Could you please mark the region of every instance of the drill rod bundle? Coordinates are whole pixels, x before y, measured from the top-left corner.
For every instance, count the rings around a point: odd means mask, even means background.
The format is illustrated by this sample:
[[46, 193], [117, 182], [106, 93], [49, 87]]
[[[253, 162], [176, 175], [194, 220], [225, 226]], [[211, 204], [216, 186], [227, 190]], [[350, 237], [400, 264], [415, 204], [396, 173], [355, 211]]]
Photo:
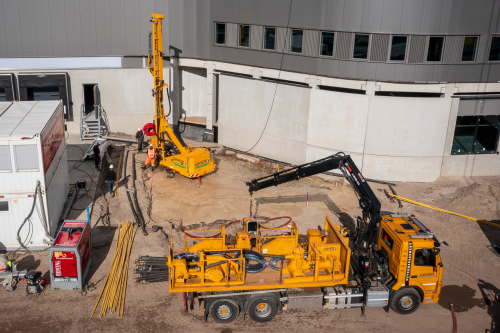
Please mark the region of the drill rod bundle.
[[157, 282], [168, 281], [168, 270], [167, 263], [168, 259], [165, 257], [160, 257], [140, 256], [136, 261], [136, 268], [134, 272], [137, 274], [136, 282], [141, 283], [148, 283]]
[[112, 313], [116, 311], [118, 316], [123, 316], [126, 289], [127, 285], [128, 270], [131, 248], [137, 230], [137, 226], [133, 227], [133, 223], [127, 221], [120, 224], [118, 229], [118, 233], [113, 260], [113, 262], [91, 316], [93, 316], [102, 296], [103, 300], [99, 317], [102, 317], [108, 310]]

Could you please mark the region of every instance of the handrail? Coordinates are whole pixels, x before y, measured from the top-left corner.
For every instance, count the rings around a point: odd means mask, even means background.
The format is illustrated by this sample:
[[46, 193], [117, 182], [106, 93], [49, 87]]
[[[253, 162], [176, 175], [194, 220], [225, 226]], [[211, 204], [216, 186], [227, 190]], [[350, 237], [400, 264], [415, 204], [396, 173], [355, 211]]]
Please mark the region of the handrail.
[[84, 105], [83, 102], [80, 108], [80, 138], [82, 141], [83, 137], [83, 124], [84, 118], [83, 120], [84, 114], [83, 116], [84, 110]]

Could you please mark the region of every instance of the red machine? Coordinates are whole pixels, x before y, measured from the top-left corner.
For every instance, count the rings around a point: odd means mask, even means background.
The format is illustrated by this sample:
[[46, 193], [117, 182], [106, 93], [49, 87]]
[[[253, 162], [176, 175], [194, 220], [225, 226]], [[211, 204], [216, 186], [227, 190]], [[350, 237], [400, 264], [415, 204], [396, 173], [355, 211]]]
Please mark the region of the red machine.
[[51, 263], [50, 267], [51, 289], [56, 290], [82, 290], [92, 259], [91, 254], [92, 248], [90, 224], [86, 221], [81, 220], [79, 221], [64, 221], [62, 226], [58, 233], [54, 243], [50, 250], [50, 257]]

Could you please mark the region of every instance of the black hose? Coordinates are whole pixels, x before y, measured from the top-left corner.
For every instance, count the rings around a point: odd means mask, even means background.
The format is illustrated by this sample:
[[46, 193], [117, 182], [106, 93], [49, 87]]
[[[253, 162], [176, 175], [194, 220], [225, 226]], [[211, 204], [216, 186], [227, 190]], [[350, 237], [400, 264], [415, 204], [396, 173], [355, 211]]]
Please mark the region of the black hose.
[[124, 183], [129, 203], [136, 222], [139, 226], [141, 223], [141, 222], [138, 217], [136, 212], [131, 198], [130, 193], [128, 190], [128, 183], [126, 169], [127, 165], [128, 153], [130, 151], [126, 150], [124, 162]]
[[[27, 250], [27, 248], [22, 241], [20, 236], [20, 232], [23, 227], [28, 220], [30, 220], [31, 217], [34, 211], [36, 205], [36, 201], [37, 197], [38, 187], [40, 187], [40, 183], [38, 180], [36, 187], [32, 206], [30, 212], [21, 225], [18, 230], [17, 235], [17, 240], [20, 245], [21, 248]], [[30, 231], [28, 231], [27, 238], [29, 235]]]
[[174, 256], [174, 259], [185, 259], [188, 261], [195, 262], [199, 262], [199, 257], [196, 253], [188, 252], [183, 252]]
[[280, 269], [281, 268], [277, 266], [277, 264], [281, 259], [281, 257], [273, 257], [269, 262], [269, 267], [274, 270], [279, 271]]
[[[262, 271], [268, 266], [268, 262], [264, 260], [264, 257], [259, 253], [254, 251], [248, 250], [244, 250], [243, 252], [243, 256], [245, 259], [245, 268], [247, 273], [258, 273]], [[259, 263], [255, 264], [251, 264], [249, 262], [251, 261], [256, 261]], [[239, 254], [240, 253], [236, 254], [235, 258], [239, 258]]]
[[147, 236], [148, 234], [145, 227], [145, 221], [141, 210], [137, 199], [137, 192], [135, 186], [136, 171], [135, 154], [133, 154], [132, 159], [133, 164], [132, 165], [132, 176], [133, 194], [133, 198], [135, 203], [137, 214], [139, 217], [141, 221], [141, 226], [144, 236]]

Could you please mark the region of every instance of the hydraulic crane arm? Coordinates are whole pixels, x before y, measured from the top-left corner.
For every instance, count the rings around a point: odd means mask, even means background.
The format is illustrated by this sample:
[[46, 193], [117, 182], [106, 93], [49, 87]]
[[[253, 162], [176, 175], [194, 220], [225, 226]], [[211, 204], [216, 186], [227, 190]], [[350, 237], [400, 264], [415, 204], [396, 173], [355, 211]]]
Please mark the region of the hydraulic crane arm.
[[319, 160], [304, 164], [278, 172], [271, 175], [256, 179], [246, 183], [249, 188], [250, 194], [257, 191], [268, 187], [275, 186], [285, 183], [332, 170], [339, 169], [348, 181], [354, 190], [358, 198], [360, 206], [365, 214], [372, 218], [380, 213], [381, 205], [379, 201], [353, 161], [350, 156], [343, 153], [336, 154]]

